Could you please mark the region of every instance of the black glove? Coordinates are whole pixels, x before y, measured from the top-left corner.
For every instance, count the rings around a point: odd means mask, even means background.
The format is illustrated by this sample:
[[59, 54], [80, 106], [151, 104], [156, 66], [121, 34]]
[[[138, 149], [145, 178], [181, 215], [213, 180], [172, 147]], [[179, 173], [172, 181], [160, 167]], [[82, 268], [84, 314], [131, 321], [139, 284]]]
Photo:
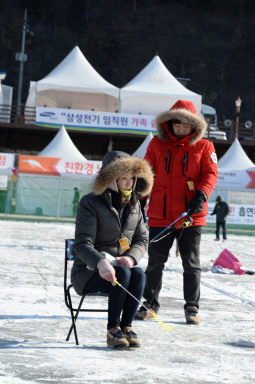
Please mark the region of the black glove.
[[197, 190], [195, 193], [194, 197], [189, 201], [187, 205], [186, 210], [188, 216], [192, 215], [192, 214], [201, 212], [203, 210], [204, 204], [207, 199], [206, 193], [201, 190]]

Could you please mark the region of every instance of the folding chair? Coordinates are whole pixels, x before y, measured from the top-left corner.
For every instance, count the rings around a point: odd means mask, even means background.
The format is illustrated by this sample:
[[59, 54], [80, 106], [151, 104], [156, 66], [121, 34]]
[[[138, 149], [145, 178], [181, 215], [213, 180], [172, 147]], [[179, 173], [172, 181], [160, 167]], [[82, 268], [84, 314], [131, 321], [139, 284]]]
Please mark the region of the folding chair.
[[73, 330], [75, 337], [76, 345], [79, 345], [78, 338], [77, 334], [76, 321], [80, 312], [108, 312], [108, 309], [83, 308], [82, 309], [82, 305], [86, 296], [109, 296], [99, 292], [92, 294], [85, 293], [81, 296], [79, 304], [77, 308], [73, 307], [71, 295], [70, 291], [73, 285], [68, 283], [68, 275], [70, 272], [70, 268], [68, 268], [68, 262], [71, 261], [73, 262], [75, 258], [75, 253], [73, 247], [74, 243], [74, 239], [65, 239], [65, 253], [64, 276], [64, 295], [65, 303], [67, 307], [70, 311], [72, 322], [72, 324], [70, 328], [67, 336], [65, 341], [68, 341]]

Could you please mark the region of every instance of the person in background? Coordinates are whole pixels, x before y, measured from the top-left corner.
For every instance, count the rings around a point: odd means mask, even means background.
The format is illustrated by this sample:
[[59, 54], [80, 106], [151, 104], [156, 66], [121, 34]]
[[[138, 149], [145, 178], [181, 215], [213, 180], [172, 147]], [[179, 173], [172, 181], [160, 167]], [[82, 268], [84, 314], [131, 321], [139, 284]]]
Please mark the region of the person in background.
[[6, 211], [6, 204], [8, 191], [6, 187], [5, 189], [0, 190], [0, 212], [3, 213]]
[[[148, 212], [149, 240], [150, 240], [148, 251], [149, 257], [146, 273], [146, 284], [144, 295], [146, 308], [151, 309], [156, 312], [160, 309], [159, 296], [162, 285], [163, 270], [168, 258], [170, 249], [176, 238], [184, 271], [183, 275], [184, 305], [185, 316], [187, 324], [199, 324], [200, 277], [201, 273], [200, 262], [200, 243], [202, 226], [206, 225], [205, 217], [207, 213], [207, 200], [217, 182], [217, 158], [213, 143], [203, 138], [207, 125], [204, 119], [198, 115], [194, 104], [190, 101], [179, 100], [172, 106], [170, 110], [162, 113], [156, 119], [156, 124], [158, 136], [153, 138], [148, 146], [145, 158], [150, 164], [155, 175], [154, 183], [150, 198]], [[180, 227], [181, 221], [176, 223], [176, 228], [168, 234], [155, 242], [150, 242], [156, 236], [166, 227], [185, 212], [194, 219], [192, 225], [184, 229]], [[136, 319], [145, 320], [152, 318], [153, 314], [141, 306], [136, 315]]]
[[142, 299], [145, 283], [145, 274], [142, 268], [138, 265], [140, 260], [147, 251], [148, 238], [139, 201], [140, 194], [150, 194], [153, 182], [153, 175], [150, 167], [147, 162], [141, 159], [132, 157], [121, 151], [111, 151], [106, 154], [102, 163], [102, 167], [94, 182], [93, 192], [82, 197], [79, 204], [76, 221], [74, 250], [76, 255], [71, 274], [71, 280], [74, 288], [80, 296], [85, 292], [101, 292], [109, 294], [108, 307], [107, 340], [107, 346], [115, 348], [140, 347], [140, 342], [137, 335], [132, 328], [132, 323], [138, 307], [138, 302], [122, 288], [116, 284], [116, 280], [138, 300]]
[[229, 207], [227, 203], [222, 200], [224, 199], [220, 196], [217, 196], [216, 201], [217, 202], [215, 206], [211, 215], [216, 215], [216, 236], [215, 240], [218, 241], [220, 240], [220, 227], [222, 227], [223, 237], [223, 241], [227, 241], [226, 223], [226, 219], [229, 213]]
[[74, 190], [74, 194], [72, 202], [73, 206], [73, 217], [76, 217], [78, 206], [78, 205], [80, 198], [80, 193], [77, 187], [75, 187]]

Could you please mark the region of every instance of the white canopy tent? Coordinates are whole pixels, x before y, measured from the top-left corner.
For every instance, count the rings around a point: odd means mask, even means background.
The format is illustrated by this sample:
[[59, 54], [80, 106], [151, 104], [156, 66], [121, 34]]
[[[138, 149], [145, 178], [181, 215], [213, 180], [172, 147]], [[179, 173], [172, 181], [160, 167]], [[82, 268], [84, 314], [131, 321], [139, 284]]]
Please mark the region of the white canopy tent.
[[6, 72], [0, 72], [0, 106], [4, 104], [4, 99], [3, 94], [1, 81], [4, 79], [5, 79], [6, 76]]
[[74, 187], [78, 188], [81, 196], [91, 191], [92, 183], [96, 174], [101, 167], [101, 161], [89, 161], [82, 155], [73, 143], [63, 125], [62, 127], [50, 143], [40, 152], [38, 156], [19, 156], [19, 172], [17, 194], [16, 212], [24, 214], [34, 214], [39, 211], [41, 215], [54, 216], [60, 216], [69, 217], [73, 215], [73, 207], [72, 202], [74, 194]]
[[73, 161], [87, 161], [87, 160], [81, 153], [74, 144], [70, 138], [64, 126], [63, 125], [50, 143], [38, 154], [38, 156], [45, 157], [53, 157], [58, 158], [58, 157], [72, 160]]
[[234, 191], [247, 192], [255, 192], [255, 184], [253, 180], [255, 174], [254, 169], [255, 165], [248, 157], [237, 139], [236, 138], [228, 150], [218, 162], [218, 178], [219, 180], [216, 186], [216, 190]]
[[13, 88], [14, 87], [3, 84], [1, 84], [0, 91], [0, 122], [9, 123], [10, 123], [11, 115], [11, 110], [13, 94]]
[[0, 84], [0, 106], [2, 107], [0, 107], [2, 110], [3, 100], [3, 94], [1, 85], [1, 81]]
[[201, 112], [202, 96], [191, 91], [186, 88], [170, 73], [161, 60], [159, 56], [155, 56], [145, 68], [133, 78], [130, 82], [120, 89], [120, 111], [126, 113], [137, 113], [149, 115], [156, 115], [161, 112], [167, 110], [179, 99], [193, 101], [199, 114]]
[[6, 123], [10, 123], [11, 110], [12, 100], [13, 87], [3, 84], [2, 85], [2, 80], [4, 80], [6, 76], [6, 72], [0, 72], [0, 122]]
[[215, 223], [215, 216], [210, 216], [215, 204], [216, 197], [220, 195], [227, 201], [230, 206], [230, 213], [226, 221], [231, 224], [237, 224], [254, 225], [255, 209], [255, 168], [254, 164], [248, 157], [237, 139], [234, 141], [228, 150], [218, 162], [218, 182], [209, 200], [208, 208], [207, 223]]
[[15, 154], [11, 153], [6, 153], [0, 152], [0, 176], [13, 176], [15, 158]]
[[119, 89], [108, 82], [92, 67], [80, 50], [76, 45], [63, 61], [44, 78], [36, 82], [30, 82], [30, 88], [28, 98], [26, 103], [26, 107], [45, 106], [55, 108], [66, 108], [88, 110], [94, 109], [100, 111], [114, 112], [118, 109], [119, 95]]
[[153, 134], [150, 132], [141, 144], [133, 154], [132, 156], [137, 157], [143, 159], [146, 153], [147, 149], [148, 146], [153, 137]]
[[227, 151], [218, 162], [218, 167], [221, 169], [244, 170], [251, 167], [254, 167], [255, 165], [249, 158], [246, 154], [241, 145], [238, 139], [236, 138], [230, 147]]

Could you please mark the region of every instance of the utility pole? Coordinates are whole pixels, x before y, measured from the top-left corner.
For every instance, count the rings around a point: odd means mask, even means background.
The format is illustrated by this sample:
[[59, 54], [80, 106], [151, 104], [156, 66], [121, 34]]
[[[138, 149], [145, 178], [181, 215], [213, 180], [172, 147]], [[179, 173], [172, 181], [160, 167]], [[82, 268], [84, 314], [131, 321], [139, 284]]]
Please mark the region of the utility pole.
[[25, 52], [25, 47], [26, 33], [28, 32], [27, 23], [27, 9], [25, 9], [24, 15], [24, 19], [22, 35], [21, 50], [22, 51], [18, 53], [17, 52], [15, 57], [16, 61], [20, 61], [19, 74], [18, 86], [17, 97], [17, 115], [18, 117], [21, 113], [21, 98], [22, 92], [23, 74], [24, 62], [28, 61], [27, 60], [27, 55]]

